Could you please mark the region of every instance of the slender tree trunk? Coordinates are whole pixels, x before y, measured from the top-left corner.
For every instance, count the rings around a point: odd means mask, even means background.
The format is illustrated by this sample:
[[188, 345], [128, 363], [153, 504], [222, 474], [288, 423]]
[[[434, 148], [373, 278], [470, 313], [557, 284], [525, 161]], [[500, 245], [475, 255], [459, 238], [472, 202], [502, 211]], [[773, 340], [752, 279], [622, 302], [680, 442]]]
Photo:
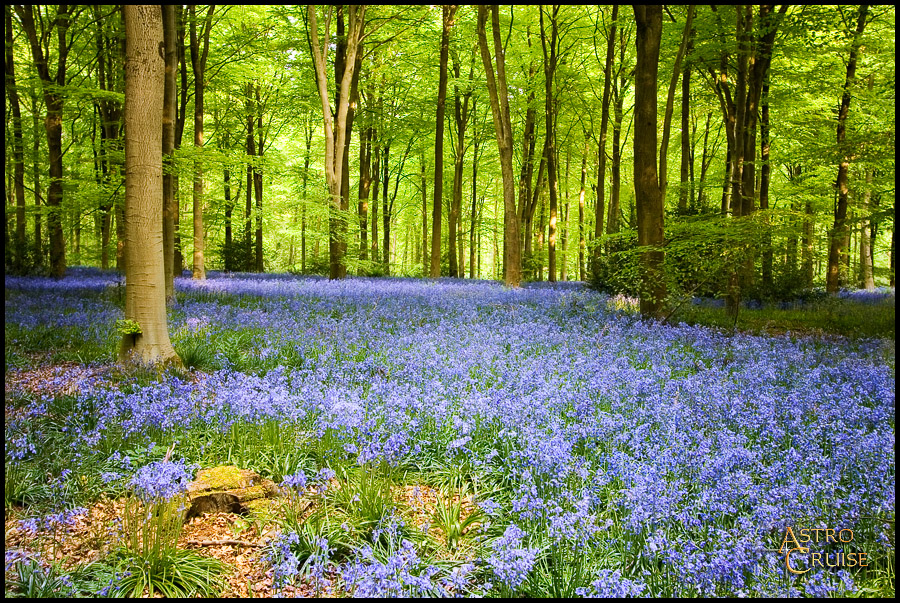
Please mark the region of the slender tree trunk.
[[[445, 109], [448, 74], [449, 36], [454, 23], [454, 18], [458, 5], [442, 5], [442, 20], [443, 24], [440, 51], [439, 66], [439, 84], [436, 113], [435, 156], [432, 225], [430, 276], [434, 278], [440, 277], [441, 267], [441, 216], [443, 201], [443, 149]], [[453, 236], [452, 230], [449, 239]]]
[[126, 291], [125, 318], [136, 323], [140, 332], [124, 333], [119, 352], [119, 362], [137, 361], [144, 365], [161, 362], [181, 364], [172, 346], [167, 331], [162, 229], [162, 123], [165, 80], [165, 62], [160, 49], [163, 45], [163, 25], [160, 5], [125, 5], [126, 48], [125, 87], [126, 241]]
[[12, 111], [13, 151], [12, 155], [13, 167], [13, 186], [15, 198], [15, 218], [14, 271], [20, 273], [24, 271], [26, 263], [27, 246], [26, 237], [26, 212], [24, 178], [24, 148], [21, 112], [15, 76], [13, 52], [13, 34], [11, 9], [10, 5], [4, 5], [6, 37], [5, 64], [6, 89]]
[[610, 189], [610, 198], [607, 222], [607, 234], [615, 234], [619, 232], [621, 210], [620, 205], [621, 181], [621, 165], [623, 152], [622, 133], [622, 122], [624, 114], [624, 97], [625, 79], [623, 75], [621, 85], [617, 86], [617, 92], [614, 105], [614, 117], [612, 143], [612, 159], [610, 169], [611, 182]]
[[248, 160], [246, 171], [245, 216], [243, 245], [244, 249], [243, 260], [241, 270], [251, 271], [253, 252], [252, 242], [253, 220], [253, 193], [255, 177], [253, 164], [256, 154], [255, 131], [253, 84], [248, 81], [246, 85], [245, 110], [247, 115], [247, 130], [245, 143]]
[[845, 282], [840, 273], [840, 265], [842, 258], [847, 252], [846, 246], [847, 226], [846, 222], [849, 197], [849, 175], [850, 151], [845, 149], [846, 125], [851, 99], [851, 93], [856, 77], [857, 58], [868, 12], [868, 5], [860, 5], [856, 30], [853, 38], [838, 116], [837, 135], [837, 144], [844, 154], [839, 166], [837, 181], [838, 200], [835, 209], [834, 226], [831, 232], [826, 283], [826, 292], [836, 293]]
[[[177, 207], [175, 199], [174, 161], [176, 106], [177, 34], [175, 10], [173, 5], [162, 5], [162, 13], [164, 37], [164, 95], [162, 125], [162, 152], [164, 167], [162, 179], [163, 191], [163, 222], [162, 226], [164, 265], [165, 293], [167, 304], [175, 301], [174, 278], [174, 229]], [[230, 219], [227, 225], [226, 239], [230, 239]], [[225, 242], [230, 250], [230, 240]]]
[[[478, 6], [478, 29], [479, 46], [485, 70], [500, 158], [503, 187], [504, 213], [504, 255], [503, 260], [505, 285], [512, 287], [519, 287], [521, 279], [521, 252], [519, 240], [520, 229], [516, 205], [516, 188], [513, 169], [512, 144], [513, 144], [504, 51], [501, 41], [498, 6], [489, 7]], [[489, 10], [491, 16], [494, 52], [495, 72], [486, 35], [486, 24]]]
[[360, 143], [360, 172], [358, 194], [358, 213], [360, 225], [360, 249], [359, 254], [360, 260], [366, 261], [368, 257], [368, 220], [369, 206], [368, 201], [371, 185], [371, 146], [374, 130], [370, 127], [362, 129]]
[[540, 13], [541, 38], [544, 57], [545, 93], [545, 117], [547, 144], [545, 148], [547, 165], [549, 200], [548, 265], [548, 280], [554, 283], [557, 279], [556, 253], [558, 198], [558, 171], [555, 140], [556, 134], [553, 82], [557, 61], [557, 20], [559, 5], [553, 5], [551, 23], [549, 51], [547, 45], [547, 36], [544, 26], [544, 12], [542, 7]]
[[425, 154], [423, 150], [420, 156], [420, 168], [422, 200], [422, 213], [421, 211], [422, 227], [421, 233], [422, 239], [422, 250], [423, 276], [430, 274], [430, 258], [428, 248], [428, 218], [427, 195], [427, 172], [425, 164]]
[[[65, 41], [72, 15], [70, 5], [58, 5], [54, 19], [45, 26], [49, 29], [44, 32], [45, 20], [40, 18], [41, 32], [37, 32], [33, 11], [40, 13], [41, 7], [30, 5], [14, 5], [30, 45], [32, 56], [42, 87], [46, 113], [44, 124], [48, 147], [49, 178], [47, 202], [47, 218], [49, 234], [51, 274], [58, 279], [64, 276], [66, 268], [65, 247], [61, 210], [63, 195], [63, 156], [62, 139], [63, 97], [60, 90], [66, 85], [66, 68], [69, 46]], [[42, 42], [52, 36], [54, 32], [58, 40], [56, 57], [57, 62], [55, 74], [51, 74], [49, 67], [49, 57]]]
[[307, 10], [310, 50], [315, 68], [317, 86], [323, 113], [326, 145], [325, 162], [325, 172], [329, 193], [329, 275], [331, 279], [343, 278], [346, 273], [342, 251], [346, 224], [341, 218], [342, 207], [350, 202], [342, 198], [343, 175], [345, 148], [349, 141], [348, 115], [352, 99], [353, 81], [357, 79], [360, 63], [357, 59], [357, 53], [361, 51], [361, 44], [365, 23], [365, 6], [348, 6], [349, 26], [347, 36], [343, 35], [343, 4], [337, 10], [339, 31], [337, 43], [335, 77], [339, 90], [334, 113], [331, 107], [332, 100], [328, 89], [327, 64], [327, 53], [330, 45], [329, 36], [329, 24], [332, 8], [328, 9], [324, 34], [324, 44], [320, 44], [315, 5], [310, 5]]
[[[690, 92], [691, 70], [690, 64], [686, 63], [682, 75], [681, 100], [681, 151], [680, 182], [678, 206], [679, 213], [683, 215], [687, 213], [692, 169], [692, 162], [690, 123]], [[689, 56], [693, 46], [693, 30], [689, 34], [686, 52]]]
[[587, 159], [591, 134], [585, 131], [585, 139], [584, 150], [582, 154], [581, 174], [579, 196], [578, 233], [579, 231], [579, 252], [578, 257], [579, 273], [579, 280], [586, 281], [585, 253], [586, 249], [585, 230], [584, 222], [585, 212], [586, 179], [587, 175]]
[[[479, 141], [477, 123], [475, 120], [475, 104], [473, 100], [473, 122], [475, 122], [475, 129], [473, 139], [472, 179], [471, 196], [471, 217], [469, 237], [470, 244], [469, 255], [469, 279], [476, 279], [476, 232], [479, 222], [478, 218], [477, 195], [477, 182]], [[480, 248], [477, 255], [480, 259]]]
[[866, 170], [866, 189], [863, 196], [862, 205], [863, 218], [860, 225], [860, 236], [859, 255], [860, 273], [859, 286], [867, 290], [871, 291], [875, 289], [871, 230], [872, 222], [870, 216], [871, 210], [873, 175], [873, 170]]
[[806, 219], [804, 220], [801, 244], [802, 266], [806, 288], [812, 288], [814, 281], [814, 249], [815, 215], [812, 203], [808, 200], [805, 204], [805, 211]]
[[[761, 142], [760, 157], [761, 161], [759, 194], [760, 210], [769, 210], [769, 189], [771, 170], [770, 163], [770, 132], [768, 94], [768, 81], [763, 88], [760, 122], [760, 138]], [[772, 247], [772, 240], [771, 231], [768, 227], [764, 233], [762, 265], [762, 283], [764, 290], [771, 291], [774, 285], [773, 269], [774, 259], [774, 253]], [[766, 224], [770, 222], [767, 217]]]
[[[255, 242], [254, 267], [256, 272], [260, 273], [264, 272], [263, 243], [263, 213], [262, 209], [263, 199], [263, 179], [262, 168], [258, 165], [254, 172], [254, 192], [256, 212], [255, 219]], [[260, 87], [258, 82], [255, 87], [256, 111], [257, 126], [256, 130], [257, 136], [257, 157], [262, 160], [264, 149], [263, 120], [262, 116], [263, 108], [260, 96]]]
[[[194, 77], [194, 146], [197, 153], [201, 151], [204, 144], [204, 102], [205, 74], [209, 45], [209, 41], [214, 5], [210, 5], [207, 11], [206, 20], [199, 37], [197, 30], [197, 20], [195, 5], [190, 5], [190, 48], [191, 60]], [[203, 166], [199, 159], [194, 160], [193, 193], [193, 264], [192, 268], [193, 278], [197, 280], [205, 280], [205, 234], [203, 217], [205, 188]], [[199, 48], [202, 39], [203, 49]]]
[[40, 169], [40, 145], [39, 132], [40, 128], [39, 111], [39, 99], [33, 88], [30, 95], [32, 110], [32, 164], [33, 170], [35, 214], [34, 223], [34, 236], [35, 246], [34, 264], [36, 268], [40, 268], [44, 263], [43, 252], [42, 221], [41, 198]]
[[382, 175], [382, 216], [383, 226], [382, 230], [383, 238], [382, 261], [384, 276], [390, 275], [390, 251], [391, 229], [391, 210], [389, 202], [389, 157], [390, 149], [388, 144], [385, 144], [383, 148]]
[[[599, 263], [602, 249], [599, 244], [604, 230], [606, 166], [606, 144], [609, 120], [610, 98], [613, 77], [612, 70], [615, 55], [616, 33], [618, 18], [618, 5], [613, 5], [610, 28], [608, 34], [606, 56], [604, 68], [604, 84], [601, 109], [601, 122], [599, 138], [598, 157], [594, 237], [594, 244], [592, 256], [592, 273], [596, 275], [599, 270]], [[607, 228], [610, 233], [617, 232], [617, 221], [618, 207], [614, 208], [610, 199], [609, 216], [607, 223]], [[616, 123], [620, 126], [621, 116], [617, 114]]]

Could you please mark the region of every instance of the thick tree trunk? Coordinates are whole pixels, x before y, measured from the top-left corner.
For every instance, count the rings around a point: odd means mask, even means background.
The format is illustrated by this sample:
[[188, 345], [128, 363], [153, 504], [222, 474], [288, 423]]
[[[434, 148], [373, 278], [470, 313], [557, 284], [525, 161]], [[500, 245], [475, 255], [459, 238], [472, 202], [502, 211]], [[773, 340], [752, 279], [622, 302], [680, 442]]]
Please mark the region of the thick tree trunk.
[[640, 293], [640, 311], [644, 317], [659, 317], [663, 309], [667, 292], [663, 269], [663, 252], [661, 248], [664, 240], [663, 201], [657, 170], [657, 81], [662, 24], [662, 5], [634, 5], [637, 30], [637, 62], [635, 70], [635, 110], [634, 165], [639, 245], [650, 248], [642, 254], [642, 285]]
[[162, 15], [160, 5], [125, 5], [126, 48], [125, 83], [126, 241], [126, 293], [125, 318], [137, 324], [140, 332], [124, 333], [119, 352], [119, 362], [132, 361], [147, 364], [180, 362], [170, 342], [167, 330], [162, 230], [162, 129], [165, 65], [160, 48], [163, 43]]

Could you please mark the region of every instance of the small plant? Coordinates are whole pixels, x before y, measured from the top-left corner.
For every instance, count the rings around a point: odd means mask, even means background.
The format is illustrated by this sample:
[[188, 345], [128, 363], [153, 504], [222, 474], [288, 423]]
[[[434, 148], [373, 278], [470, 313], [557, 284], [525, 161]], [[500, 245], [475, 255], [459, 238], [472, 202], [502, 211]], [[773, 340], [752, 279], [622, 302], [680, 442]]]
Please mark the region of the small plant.
[[116, 321], [116, 328], [117, 332], [124, 336], [125, 335], [132, 335], [141, 334], [142, 330], [140, 325], [137, 321], [130, 319], [120, 319]]
[[53, 565], [45, 568], [35, 559], [19, 560], [15, 565], [11, 579], [7, 580], [5, 596], [12, 597], [35, 598], [47, 598], [68, 597], [72, 592], [72, 582], [65, 576], [60, 574]]
[[474, 527], [483, 523], [485, 519], [483, 512], [477, 507], [467, 511], [465, 503], [468, 499], [469, 490], [467, 484], [457, 488], [444, 490], [439, 497], [435, 506], [434, 519], [435, 523], [444, 533], [448, 550], [454, 553], [458, 550], [462, 541], [474, 533]]
[[177, 544], [183, 524], [185, 493], [193, 468], [180, 463], [168, 462], [168, 456], [161, 461], [152, 463], [140, 469], [131, 480], [133, 495], [126, 504], [124, 514], [125, 546], [118, 551], [119, 569], [126, 574], [118, 583], [117, 591], [121, 596], [140, 597], [146, 591], [151, 597], [156, 591], [168, 597], [185, 597], [197, 594], [204, 596], [216, 596], [221, 586], [220, 575], [225, 567], [220, 561], [202, 556], [193, 551], [177, 550]]

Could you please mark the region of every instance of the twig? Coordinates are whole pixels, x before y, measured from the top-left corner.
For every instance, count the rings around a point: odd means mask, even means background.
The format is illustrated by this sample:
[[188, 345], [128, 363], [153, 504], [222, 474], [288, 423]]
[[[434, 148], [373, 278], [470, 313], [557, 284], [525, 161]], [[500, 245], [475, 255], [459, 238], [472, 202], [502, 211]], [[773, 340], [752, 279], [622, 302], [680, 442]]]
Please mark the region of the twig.
[[184, 542], [186, 545], [203, 546], [235, 546], [252, 547], [256, 548], [262, 546], [258, 544], [240, 540], [225, 539], [227, 540], [203, 541], [199, 541], [193, 540]]

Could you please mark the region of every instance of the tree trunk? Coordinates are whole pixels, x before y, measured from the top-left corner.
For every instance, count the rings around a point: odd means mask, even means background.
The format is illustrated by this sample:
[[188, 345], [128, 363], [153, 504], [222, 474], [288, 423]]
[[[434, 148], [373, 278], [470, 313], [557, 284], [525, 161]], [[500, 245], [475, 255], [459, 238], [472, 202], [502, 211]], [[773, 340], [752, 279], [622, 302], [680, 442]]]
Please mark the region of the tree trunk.
[[[42, 31], [37, 33], [33, 11], [40, 11], [42, 7], [31, 5], [15, 5], [15, 11], [19, 18], [30, 44], [32, 56], [42, 87], [46, 111], [44, 126], [48, 144], [49, 166], [49, 180], [47, 202], [47, 220], [49, 233], [51, 274], [58, 279], [64, 276], [66, 268], [65, 245], [61, 215], [63, 192], [63, 172], [62, 123], [64, 98], [60, 91], [66, 84], [66, 66], [69, 47], [66, 42], [66, 35], [72, 17], [69, 5], [59, 5], [54, 19], [47, 24], [48, 30], [44, 30], [46, 20], [39, 19]], [[55, 31], [58, 40], [56, 73], [51, 75], [49, 67], [49, 57], [42, 42]]]
[[578, 233], [579, 231], [579, 252], [578, 257], [579, 273], [579, 280], [586, 281], [585, 253], [586, 249], [585, 230], [584, 222], [585, 212], [586, 179], [587, 175], [587, 159], [591, 134], [585, 131], [585, 139], [584, 150], [582, 154], [581, 174], [579, 196]]
[[[678, 210], [681, 215], [687, 214], [688, 209], [689, 193], [690, 189], [689, 184], [692, 175], [690, 122], [690, 92], [691, 70], [690, 65], [686, 63], [682, 75], [681, 102], [681, 149], [680, 184], [678, 202]], [[689, 34], [686, 52], [689, 56], [693, 46], [693, 30]]]
[[[201, 151], [204, 144], [204, 103], [205, 75], [214, 5], [209, 6], [201, 33], [198, 37], [195, 5], [189, 5], [190, 18], [190, 47], [191, 61], [194, 77], [194, 146], [197, 153]], [[194, 159], [194, 165], [192, 213], [193, 217], [193, 263], [192, 268], [193, 278], [197, 280], [205, 280], [205, 237], [203, 217], [204, 205], [204, 178], [203, 167], [200, 159]], [[200, 44], [201, 38], [203, 46], [201, 51]]]
[[[431, 256], [429, 276], [433, 278], [439, 277], [441, 270], [441, 216], [443, 200], [443, 148], [445, 108], [448, 76], [449, 35], [452, 28], [457, 5], [442, 5], [442, 31], [439, 64], [439, 85], [436, 112], [434, 183], [432, 219]], [[450, 239], [454, 235], [451, 230]]]
[[360, 242], [359, 259], [365, 262], [368, 258], [368, 221], [369, 205], [368, 201], [371, 185], [371, 150], [373, 135], [373, 127], [366, 127], [361, 131], [360, 146], [360, 155], [358, 201], [358, 214], [360, 226]]
[[[608, 34], [606, 56], [604, 68], [604, 84], [601, 111], [601, 121], [599, 137], [595, 216], [594, 241], [591, 272], [596, 275], [599, 270], [599, 262], [602, 250], [599, 244], [603, 234], [604, 228], [603, 222], [605, 211], [606, 143], [609, 122], [610, 94], [612, 83], [612, 66], [615, 54], [616, 34], [618, 15], [618, 5], [613, 5], [610, 28]], [[610, 233], [617, 232], [617, 220], [618, 206], [614, 210], [611, 199], [609, 210], [609, 217], [607, 221], [607, 228]]]
[[634, 159], [635, 188], [639, 246], [650, 248], [642, 254], [642, 285], [640, 293], [640, 311], [644, 317], [659, 317], [663, 309], [667, 292], [663, 271], [663, 252], [661, 248], [664, 240], [663, 201], [657, 170], [657, 81], [660, 45], [662, 29], [662, 5], [634, 5], [637, 30], [637, 62], [635, 70], [635, 114]]
[[15, 197], [15, 234], [13, 270], [20, 274], [25, 270], [27, 249], [26, 236], [26, 213], [24, 179], [24, 148], [21, 111], [15, 77], [13, 51], [13, 34], [11, 8], [8, 4], [4, 6], [5, 15], [6, 42], [5, 61], [6, 89], [12, 111], [13, 149], [12, 157], [13, 163], [13, 186]]
[[[173, 174], [174, 166], [176, 98], [177, 44], [176, 38], [177, 32], [174, 5], [162, 5], [165, 62], [164, 77], [164, 98], [162, 122], [162, 152], [164, 167], [162, 179], [163, 191], [163, 226], [162, 224], [165, 283], [165, 295], [168, 304], [175, 301], [174, 280], [174, 228], [177, 209], [174, 186], [175, 182]], [[227, 226], [229, 235], [225, 238], [230, 238], [230, 221]]]
[[428, 218], [427, 195], [427, 171], [425, 165], [425, 154], [423, 150], [420, 156], [420, 168], [422, 201], [422, 214], [421, 212], [422, 226], [421, 234], [422, 240], [422, 248], [423, 276], [430, 275], [430, 258], [428, 248]]
[[873, 174], [873, 170], [866, 170], [866, 189], [863, 196], [862, 207], [862, 211], [864, 215], [860, 225], [860, 238], [859, 253], [860, 273], [859, 286], [869, 291], [875, 290], [871, 229], [872, 223], [870, 216], [871, 209]]
[[476, 278], [476, 232], [479, 222], [478, 218], [477, 195], [477, 177], [479, 140], [477, 122], [475, 119], [475, 104], [473, 100], [473, 108], [472, 106], [474, 127], [473, 144], [472, 179], [471, 196], [472, 194], [471, 215], [469, 238], [470, 243], [469, 264], [469, 278], [472, 279]]
[[[322, 108], [326, 141], [325, 172], [329, 195], [329, 278], [334, 279], [344, 278], [346, 271], [342, 250], [343, 235], [347, 231], [341, 218], [342, 206], [350, 201], [342, 201], [342, 191], [345, 148], [349, 143], [348, 115], [351, 102], [351, 89], [360, 64], [357, 58], [365, 24], [365, 6], [348, 6], [349, 28], [346, 36], [339, 35], [338, 41], [344, 65], [336, 65], [335, 76], [339, 89], [334, 113], [331, 108], [332, 99], [328, 89], [327, 64], [327, 53], [330, 47], [329, 34], [329, 25], [332, 8], [329, 8], [324, 35], [324, 44], [320, 44], [315, 5], [310, 5], [307, 9], [310, 49], [315, 69], [317, 88]], [[339, 24], [343, 24], [343, 7], [338, 7]]]
[[[264, 272], [263, 243], [263, 214], [262, 210], [263, 194], [263, 178], [262, 169], [258, 164], [254, 172], [254, 192], [256, 212], [255, 219], [255, 241], [254, 268], [256, 272], [260, 273]], [[262, 117], [263, 107], [260, 96], [260, 87], [258, 82], [255, 87], [256, 111], [257, 126], [256, 131], [258, 141], [256, 155], [261, 162], [264, 151], [263, 121]]]
[[126, 291], [125, 318], [137, 324], [139, 332], [124, 333], [118, 356], [120, 362], [132, 361], [147, 365], [160, 362], [181, 364], [172, 346], [167, 331], [162, 229], [162, 128], [165, 64], [160, 48], [163, 44], [163, 27], [160, 5], [125, 5], [126, 48], [125, 83], [126, 244]]
[[838, 116], [837, 135], [837, 144], [843, 154], [839, 167], [836, 185], [838, 193], [838, 199], [835, 210], [834, 225], [830, 238], [826, 284], [826, 292], [835, 293], [846, 283], [840, 272], [841, 259], [847, 252], [845, 240], [847, 235], [847, 212], [849, 197], [849, 177], [850, 151], [845, 149], [846, 125], [851, 99], [851, 89], [855, 82], [857, 59], [868, 11], [868, 5], [860, 5], [856, 30], [853, 38]]
[[665, 201], [665, 197], [668, 183], [667, 176], [668, 143], [670, 138], [671, 122], [674, 109], [674, 100], [678, 79], [681, 72], [681, 64], [690, 40], [694, 9], [694, 5], [689, 5], [686, 21], [682, 35], [682, 40], [677, 53], [673, 70], [673, 74], [669, 84], [662, 133], [662, 139], [659, 152], [659, 186], [663, 205]]
[[547, 37], [544, 25], [544, 10], [540, 9], [541, 40], [544, 58], [545, 92], [545, 118], [547, 143], [545, 147], [547, 166], [549, 201], [548, 263], [548, 281], [553, 282], [557, 281], [556, 253], [558, 198], [558, 171], [555, 140], [556, 134], [553, 82], [557, 61], [557, 21], [559, 5], [553, 5], [551, 20], [550, 47], [548, 52]]

